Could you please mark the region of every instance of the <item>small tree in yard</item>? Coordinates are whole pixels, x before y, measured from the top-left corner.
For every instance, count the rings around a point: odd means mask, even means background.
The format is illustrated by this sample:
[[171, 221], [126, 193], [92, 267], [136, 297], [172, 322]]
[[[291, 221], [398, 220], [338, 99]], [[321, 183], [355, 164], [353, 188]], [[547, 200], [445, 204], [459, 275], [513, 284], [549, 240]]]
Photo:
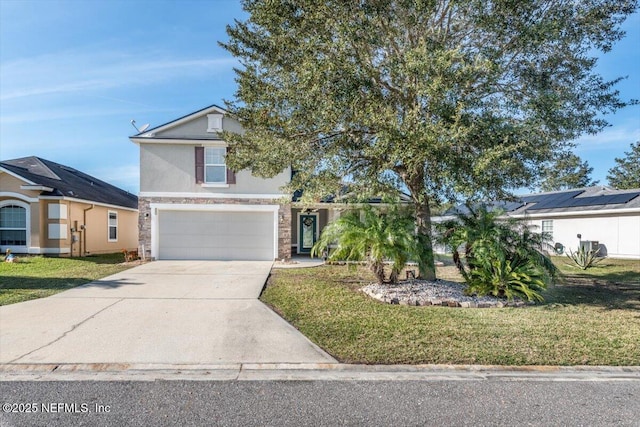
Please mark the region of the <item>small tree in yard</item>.
[[[386, 281], [384, 266], [387, 260], [392, 262], [391, 272], [389, 278], [389, 282], [396, 283], [400, 272], [407, 262], [415, 253], [416, 246], [414, 232], [415, 226], [411, 216], [397, 207], [393, 207], [387, 211], [366, 207], [361, 209], [348, 211], [326, 227], [319, 239], [312, 249], [312, 255], [318, 255], [330, 251], [328, 259], [332, 261], [365, 261], [375, 276], [378, 283], [382, 284]], [[332, 244], [336, 244], [335, 248], [329, 249]]]
[[[528, 300], [542, 300], [540, 292], [552, 283], [558, 272], [554, 264], [542, 251], [548, 243], [546, 236], [532, 231], [518, 220], [501, 218], [504, 212], [500, 210], [489, 211], [485, 205], [475, 209], [469, 206], [469, 214], [457, 214], [457, 218], [438, 225], [443, 243], [452, 248], [454, 262], [468, 286], [467, 292], [482, 295], [490, 294], [510, 299], [517, 297]], [[463, 248], [462, 255], [459, 248]]]
[[297, 171], [288, 190], [304, 189], [304, 197], [311, 200], [339, 192], [344, 176], [363, 193], [407, 191], [411, 198], [418, 239], [425, 250], [420, 253], [420, 275], [428, 280], [435, 277], [431, 230], [431, 207], [445, 200], [483, 196], [502, 199], [509, 188], [527, 187], [537, 179], [544, 164], [572, 146], [570, 142], [585, 132], [596, 133], [607, 125], [600, 115], [627, 105], [614, 88], [618, 80], [606, 81], [596, 70], [598, 51], [606, 52], [625, 34], [619, 29], [626, 16], [637, 11], [637, 0], [524, 0], [356, 0], [243, 0], [248, 19], [228, 27], [229, 41], [221, 45], [238, 58], [236, 101], [227, 102], [228, 111], [241, 120], [246, 133], [222, 135], [229, 144], [228, 165], [235, 170], [249, 168], [257, 176], [272, 177], [290, 166]]

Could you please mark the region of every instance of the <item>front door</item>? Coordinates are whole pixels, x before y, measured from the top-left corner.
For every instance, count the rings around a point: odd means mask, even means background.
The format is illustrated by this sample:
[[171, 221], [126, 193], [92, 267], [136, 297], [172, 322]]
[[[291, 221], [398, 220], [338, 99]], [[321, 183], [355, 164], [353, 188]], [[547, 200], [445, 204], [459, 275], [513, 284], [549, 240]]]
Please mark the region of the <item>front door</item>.
[[317, 215], [308, 214], [301, 214], [299, 217], [299, 232], [298, 253], [310, 253], [312, 248], [316, 241], [317, 227]]

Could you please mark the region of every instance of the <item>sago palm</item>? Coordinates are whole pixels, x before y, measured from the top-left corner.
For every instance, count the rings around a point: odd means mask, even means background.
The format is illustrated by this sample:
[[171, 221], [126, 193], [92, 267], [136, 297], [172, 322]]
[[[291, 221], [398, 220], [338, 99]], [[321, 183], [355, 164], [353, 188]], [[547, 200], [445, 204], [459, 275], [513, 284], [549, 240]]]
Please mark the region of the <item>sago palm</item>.
[[411, 217], [399, 208], [394, 206], [385, 212], [370, 207], [349, 211], [330, 224], [324, 229], [320, 238], [312, 249], [312, 255], [323, 253], [332, 246], [328, 259], [332, 261], [365, 261], [375, 276], [378, 283], [382, 284], [385, 280], [384, 265], [385, 261], [393, 262], [389, 280], [395, 283], [401, 270], [414, 252], [415, 243], [414, 232], [414, 223]]

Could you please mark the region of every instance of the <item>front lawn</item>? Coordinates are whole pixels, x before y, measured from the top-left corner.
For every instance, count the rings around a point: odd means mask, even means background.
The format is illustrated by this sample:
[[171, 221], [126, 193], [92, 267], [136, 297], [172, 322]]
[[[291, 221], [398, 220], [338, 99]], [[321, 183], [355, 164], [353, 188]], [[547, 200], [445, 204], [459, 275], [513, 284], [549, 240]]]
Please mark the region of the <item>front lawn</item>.
[[[381, 364], [428, 364], [567, 365], [640, 365], [640, 261], [606, 260], [597, 267], [584, 272], [564, 265], [565, 259], [559, 258], [554, 260], [565, 274], [564, 283], [545, 291], [545, 303], [522, 308], [471, 309], [439, 307], [416, 307], [382, 304], [357, 290], [374, 279], [365, 268], [352, 269], [344, 266], [328, 266], [306, 269], [274, 270], [267, 287], [261, 298], [314, 342], [342, 362]], [[454, 267], [447, 265], [439, 268], [439, 277], [454, 279], [456, 274]]]
[[107, 254], [77, 258], [63, 258], [36, 256], [19, 257], [19, 262], [15, 263], [0, 262], [0, 306], [48, 296], [119, 272], [131, 268], [134, 264], [124, 264], [123, 253]]

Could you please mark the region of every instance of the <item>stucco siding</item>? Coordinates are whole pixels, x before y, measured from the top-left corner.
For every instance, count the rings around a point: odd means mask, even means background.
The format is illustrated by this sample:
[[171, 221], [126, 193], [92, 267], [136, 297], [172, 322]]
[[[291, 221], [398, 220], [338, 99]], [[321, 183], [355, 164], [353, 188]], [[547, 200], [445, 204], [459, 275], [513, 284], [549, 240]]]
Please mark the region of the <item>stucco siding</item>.
[[[542, 231], [542, 222], [552, 220], [553, 224], [553, 243], [560, 243], [565, 246], [566, 250], [577, 250], [580, 241], [598, 241], [602, 247], [603, 254], [615, 258], [640, 258], [640, 214], [620, 214], [615, 216], [608, 215], [606, 216], [558, 217], [537, 218], [528, 222], [536, 226], [536, 231]], [[576, 237], [580, 234], [581, 238]]]
[[[138, 215], [136, 211], [125, 210], [102, 206], [95, 206], [86, 213], [88, 227], [83, 231], [86, 233], [84, 245], [84, 251], [90, 254], [119, 252], [126, 248], [130, 250], [138, 247], [138, 235], [137, 231]], [[109, 241], [108, 212], [116, 212], [117, 216], [117, 237], [116, 241]], [[83, 211], [78, 209], [74, 209], [80, 219]]]
[[231, 184], [227, 187], [216, 186], [212, 187], [196, 183], [195, 176], [195, 145], [167, 144], [140, 144], [140, 192], [183, 193], [219, 193], [242, 194], [279, 194], [281, 187], [287, 183], [290, 176], [289, 169], [273, 178], [266, 179], [253, 176], [247, 169], [236, 173], [236, 184]]
[[20, 180], [9, 174], [0, 171], [0, 193], [8, 192], [25, 194], [29, 197], [34, 197], [34, 193], [37, 197], [37, 194], [33, 191], [26, 191], [21, 189], [20, 186], [27, 183], [21, 180]]
[[[208, 120], [207, 115], [202, 116], [162, 131], [155, 133], [154, 137], [159, 138], [193, 139], [218, 139], [219, 137], [217, 133], [213, 132], [207, 132], [208, 124]], [[227, 131], [241, 134], [244, 132], [238, 121], [228, 116], [223, 116], [222, 128]]]

